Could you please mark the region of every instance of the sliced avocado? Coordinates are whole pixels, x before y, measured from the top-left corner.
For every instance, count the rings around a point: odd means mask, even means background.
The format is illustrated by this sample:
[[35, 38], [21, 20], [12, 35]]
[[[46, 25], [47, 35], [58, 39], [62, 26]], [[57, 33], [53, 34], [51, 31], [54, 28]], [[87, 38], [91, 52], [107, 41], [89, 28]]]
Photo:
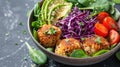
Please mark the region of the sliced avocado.
[[[70, 12], [72, 7], [72, 3], [69, 3], [64, 0], [53, 0], [51, 3], [51, 5], [49, 7], [50, 12], [55, 6], [59, 4], [63, 4], [64, 6], [59, 7], [58, 10], [56, 7], [56, 9], [52, 11], [52, 15], [50, 16], [53, 18], [50, 18], [52, 22], [56, 22], [60, 19], [67, 16], [69, 12]], [[53, 13], [54, 13], [54, 14], [53, 15]]]

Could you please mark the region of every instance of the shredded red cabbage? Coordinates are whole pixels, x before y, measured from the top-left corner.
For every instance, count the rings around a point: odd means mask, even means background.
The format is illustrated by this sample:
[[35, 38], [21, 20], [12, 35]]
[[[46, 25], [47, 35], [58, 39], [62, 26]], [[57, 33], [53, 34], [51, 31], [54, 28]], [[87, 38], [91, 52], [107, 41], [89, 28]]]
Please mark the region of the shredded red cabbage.
[[62, 20], [61, 20], [55, 25], [61, 28], [62, 32], [62, 37], [65, 38], [69, 38], [73, 37], [73, 38], [81, 40], [81, 38], [88, 37], [89, 37], [94, 34], [94, 30], [93, 32], [94, 28], [94, 26], [96, 22], [96, 17], [89, 18], [90, 13], [91, 14], [90, 10], [87, 10], [81, 11], [77, 8], [79, 7], [74, 7], [68, 16]]

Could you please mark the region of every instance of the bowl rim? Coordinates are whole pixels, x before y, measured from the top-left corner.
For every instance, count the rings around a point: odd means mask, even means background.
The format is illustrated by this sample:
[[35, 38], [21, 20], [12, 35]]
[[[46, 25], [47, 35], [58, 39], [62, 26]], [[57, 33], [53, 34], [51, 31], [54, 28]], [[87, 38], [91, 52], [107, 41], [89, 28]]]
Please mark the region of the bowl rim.
[[[30, 26], [31, 21], [30, 21], [33, 14], [34, 16], [34, 8], [30, 11], [30, 15], [28, 17], [27, 25], [29, 33], [34, 42], [36, 43], [38, 47], [47, 52], [58, 57], [65, 58], [66, 59], [77, 60], [81, 60], [92, 59], [106, 56], [107, 55], [111, 54], [112, 51], [114, 53], [120, 48], [120, 42], [112, 49], [108, 52], [98, 56], [93, 57], [81, 58], [67, 57], [58, 55], [53, 52], [51, 52], [45, 49], [47, 48], [44, 47], [33, 37], [31, 29], [31, 24]], [[120, 18], [119, 21], [117, 22], [120, 22]], [[115, 51], [115, 52], [114, 52], [114, 51]]]

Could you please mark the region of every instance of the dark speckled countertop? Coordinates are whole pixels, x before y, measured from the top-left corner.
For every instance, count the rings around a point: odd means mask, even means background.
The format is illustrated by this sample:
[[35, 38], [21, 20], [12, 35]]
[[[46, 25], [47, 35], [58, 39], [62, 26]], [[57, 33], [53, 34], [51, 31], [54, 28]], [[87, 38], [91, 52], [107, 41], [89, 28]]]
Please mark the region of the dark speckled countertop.
[[[27, 29], [27, 15], [28, 11], [30, 11], [33, 7], [36, 2], [40, 0], [0, 0], [0, 67], [39, 67], [36, 65], [31, 61], [29, 56], [27, 47], [24, 44], [24, 42], [28, 42], [31, 46], [33, 46], [37, 48], [35, 44], [33, 43], [32, 39], [31, 39]], [[100, 63], [88, 66], [83, 66], [86, 67], [120, 67], [120, 62], [115, 56], [114, 54], [113, 56], [112, 56], [106, 60]], [[48, 63], [43, 67], [72, 67], [74, 66], [69, 66], [58, 63], [52, 60], [48, 60]], [[120, 6], [119, 5], [115, 6], [120, 10]]]

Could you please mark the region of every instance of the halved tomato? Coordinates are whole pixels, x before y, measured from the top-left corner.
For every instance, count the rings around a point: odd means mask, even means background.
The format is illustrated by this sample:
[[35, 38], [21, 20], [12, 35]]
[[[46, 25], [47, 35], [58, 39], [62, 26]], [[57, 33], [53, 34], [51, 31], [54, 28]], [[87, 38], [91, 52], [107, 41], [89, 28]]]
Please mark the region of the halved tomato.
[[106, 12], [100, 12], [97, 17], [97, 19], [101, 24], [104, 18], [109, 16], [110, 15]]
[[118, 26], [114, 19], [111, 17], [105, 17], [103, 21], [103, 25], [109, 30], [114, 29], [114, 30], [118, 30]]
[[119, 42], [120, 42], [120, 36], [118, 32], [116, 30], [112, 29], [111, 31], [110, 29], [109, 36], [109, 40], [111, 45], [115, 44]]
[[102, 24], [98, 22], [95, 24], [94, 30], [95, 34], [96, 34], [100, 36], [106, 37], [108, 34], [108, 29]]

